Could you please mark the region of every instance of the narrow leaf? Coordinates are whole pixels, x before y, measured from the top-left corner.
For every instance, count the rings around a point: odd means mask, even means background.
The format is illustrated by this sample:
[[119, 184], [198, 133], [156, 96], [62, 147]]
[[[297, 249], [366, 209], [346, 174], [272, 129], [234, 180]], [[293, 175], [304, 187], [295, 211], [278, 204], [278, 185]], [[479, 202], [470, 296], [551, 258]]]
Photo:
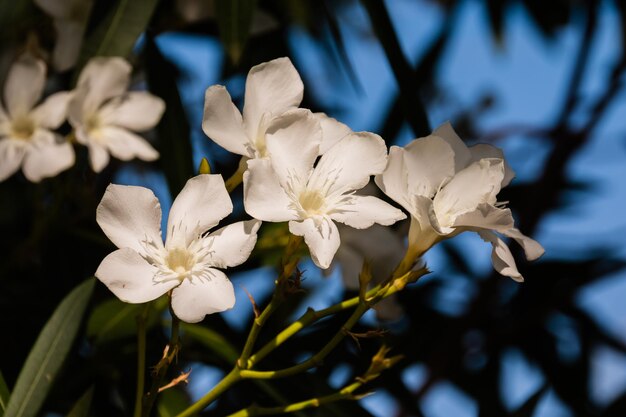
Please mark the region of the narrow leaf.
[[93, 385], [83, 394], [75, 404], [67, 415], [67, 417], [87, 417], [89, 412], [93, 395]]
[[6, 410], [10, 395], [10, 391], [7, 385], [1, 372], [0, 373], [0, 416], [2, 415], [5, 410]]
[[37, 414], [64, 360], [67, 355], [79, 329], [81, 319], [86, 308], [95, 283], [95, 279], [89, 279], [77, 287], [68, 295], [64, 299], [54, 312], [44, 327], [27, 358], [18, 378], [12, 394], [4, 417], [32, 417]]
[[[112, 298], [103, 302], [94, 308], [87, 322], [87, 326], [86, 333], [88, 338], [96, 344], [99, 344], [126, 337], [134, 337], [137, 330], [136, 318], [144, 308], [144, 304], [131, 304], [125, 303], [116, 298]], [[147, 327], [149, 328], [158, 323], [159, 314], [167, 307], [167, 297], [162, 297], [155, 301], [149, 312], [147, 319]]]
[[238, 64], [249, 36], [252, 20], [256, 5], [256, 0], [217, 0], [217, 17], [220, 36], [229, 57], [234, 65]]
[[230, 364], [234, 364], [238, 358], [239, 354], [238, 352], [226, 339], [216, 332], [208, 328], [198, 325], [185, 323], [181, 323], [181, 330], [187, 335], [211, 350], [223, 360]]
[[189, 406], [189, 400], [185, 393], [177, 389], [168, 389], [160, 394], [157, 401], [157, 413], [158, 417], [175, 417]]
[[82, 48], [77, 69], [80, 70], [89, 59], [95, 56], [128, 56], [132, 50], [138, 38], [146, 29], [159, 0], [119, 0], [115, 6], [111, 7], [109, 12], [86, 38]]

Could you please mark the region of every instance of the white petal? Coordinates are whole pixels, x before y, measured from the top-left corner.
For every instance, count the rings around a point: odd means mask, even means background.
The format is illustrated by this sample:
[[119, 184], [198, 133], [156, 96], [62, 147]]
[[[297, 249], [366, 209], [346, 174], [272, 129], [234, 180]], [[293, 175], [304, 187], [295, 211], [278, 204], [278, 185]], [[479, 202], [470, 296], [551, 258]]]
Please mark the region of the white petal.
[[443, 189], [437, 193], [434, 199], [434, 208], [441, 226], [448, 227], [453, 225], [457, 216], [464, 213], [476, 210], [480, 204], [485, 203], [492, 205], [496, 203], [496, 196], [500, 190], [500, 186], [504, 173], [503, 162], [499, 159], [481, 159], [457, 173]]
[[97, 173], [101, 172], [108, 164], [110, 159], [109, 154], [106, 148], [98, 143], [91, 141], [87, 142], [89, 152], [89, 156], [90, 164], [93, 170]]
[[110, 184], [107, 188], [101, 201], [97, 208], [96, 220], [109, 239], [119, 248], [130, 248], [141, 254], [145, 254], [145, 243], [162, 247], [162, 240], [160, 228], [161, 224], [161, 208], [158, 200], [152, 191], [144, 187]]
[[114, 98], [102, 106], [99, 112], [101, 118], [101, 122], [106, 125], [113, 125], [129, 129], [135, 131], [145, 131], [154, 127], [159, 121], [165, 109], [165, 104], [162, 99], [147, 92], [131, 92]]
[[227, 310], [233, 307], [235, 303], [235, 297], [233, 285], [224, 273], [218, 270], [210, 268], [209, 271], [212, 278], [192, 281], [186, 279], [177, 287], [172, 291], [172, 307], [175, 315], [184, 322], [193, 323], [201, 321], [206, 315]]
[[245, 97], [243, 116], [249, 138], [255, 138], [264, 113], [268, 113], [273, 116], [277, 116], [290, 109], [298, 107], [303, 98], [303, 83], [294, 66], [288, 58], [280, 58], [254, 66], [249, 72], [246, 80]]
[[110, 126], [100, 129], [101, 140], [106, 146], [114, 157], [125, 161], [133, 159], [135, 157], [145, 161], [152, 161], [158, 159], [159, 153], [143, 138], [123, 128]]
[[412, 205], [408, 185], [408, 171], [404, 159], [405, 150], [397, 146], [392, 146], [389, 151], [387, 166], [382, 174], [376, 175], [375, 182], [382, 191], [389, 197], [401, 205], [407, 210], [411, 210]]
[[169, 247], [183, 241], [186, 245], [200, 234], [205, 232], [219, 223], [219, 221], [232, 212], [233, 206], [221, 175], [202, 174], [189, 179], [172, 204], [168, 219], [168, 227], [166, 243]]
[[442, 185], [455, 175], [455, 154], [452, 148], [448, 142], [437, 136], [430, 135], [426, 137], [414, 140], [405, 147], [404, 157], [407, 173], [408, 191], [410, 195], [421, 195], [427, 197], [432, 198]]
[[76, 1], [61, 0], [35, 0], [35, 4], [45, 11], [49, 15], [52, 17], [57, 18], [67, 17], [71, 16], [73, 7]]
[[95, 111], [107, 100], [122, 94], [126, 91], [130, 80], [130, 76], [132, 68], [128, 62], [122, 58], [118, 57], [95, 57], [89, 61], [82, 71], [78, 79], [77, 88], [81, 89], [85, 89], [86, 93], [82, 98], [81, 106], [84, 113], [90, 113]]
[[[362, 188], [370, 181], [370, 176], [382, 173], [387, 163], [387, 149], [384, 142], [380, 136], [367, 132], [358, 132], [350, 134], [342, 139], [322, 156], [316, 166], [309, 182], [309, 188], [318, 190], [328, 188], [328, 194], [343, 193]], [[329, 183], [329, 187], [324, 185]]]
[[16, 144], [14, 140], [10, 139], [0, 139], [0, 181], [3, 181], [15, 173], [19, 168], [23, 160], [25, 153], [25, 148]]
[[447, 237], [447, 235], [436, 229], [432, 226], [432, 220], [427, 218], [419, 218], [413, 215], [412, 214], [408, 236], [408, 241], [410, 249], [418, 256], [420, 256], [430, 249], [433, 245]]
[[[76, 21], [72, 19], [58, 19], [54, 21], [54, 24], [57, 35], [57, 39], [54, 47], [52, 60], [54, 68], [60, 72], [66, 71], [75, 66], [78, 59], [82, 43], [86, 25], [86, 18], [81, 21]], [[91, 3], [88, 1], [83, 1], [80, 3]]]
[[440, 137], [447, 141], [452, 147], [454, 151], [455, 167], [455, 171], [458, 172], [467, 166], [472, 160], [471, 154], [468, 148], [456, 133], [449, 122], [446, 122], [437, 128], [432, 134]]
[[178, 285], [179, 281], [173, 280], [162, 282], [157, 282], [153, 279], [158, 269], [149, 263], [135, 251], [129, 248], [122, 248], [108, 255], [103, 260], [94, 275], [110, 289], [120, 300], [130, 303], [142, 303], [154, 300]]
[[244, 128], [241, 114], [232, 101], [231, 97], [225, 87], [220, 85], [214, 85], [207, 89], [205, 95], [204, 112], [202, 124], [202, 129], [207, 136], [223, 148], [233, 153], [252, 158], [255, 156], [253, 146], [247, 136]]
[[320, 123], [322, 131], [322, 141], [320, 145], [319, 152], [320, 154], [324, 154], [327, 150], [336, 144], [340, 140], [352, 132], [352, 130], [346, 125], [329, 116], [324, 113], [314, 113]]
[[211, 264], [216, 267], [221, 268], [233, 267], [241, 264], [247, 260], [255, 245], [257, 240], [257, 232], [261, 224], [260, 220], [250, 220], [237, 222], [224, 227], [211, 234], [205, 239], [207, 244], [211, 245], [212, 255], [212, 259]]
[[474, 227], [495, 230], [503, 233], [513, 227], [514, 221], [510, 209], [501, 209], [488, 204], [479, 204], [476, 210], [464, 213], [456, 218], [454, 222], [454, 227]]
[[537, 259], [543, 255], [545, 251], [543, 247], [536, 241], [524, 235], [516, 228], [512, 228], [507, 230], [502, 231], [503, 234], [516, 240], [517, 243], [524, 249], [527, 260], [532, 261]]
[[479, 231], [479, 234], [483, 240], [492, 244], [492, 252], [491, 256], [493, 265], [495, 270], [502, 275], [510, 277], [514, 280], [520, 282], [525, 280], [518, 270], [514, 259], [507, 245], [494, 233], [490, 231]]
[[322, 131], [316, 117], [307, 109], [295, 109], [281, 115], [273, 120], [266, 133], [266, 146], [274, 169], [283, 187], [295, 180], [302, 185], [306, 183], [313, 168], [314, 163], [318, 155], [319, 145], [322, 139]]
[[48, 134], [53, 138], [53, 142], [45, 143], [41, 142], [29, 147], [24, 158], [22, 170], [27, 179], [32, 182], [38, 182], [42, 179], [52, 177], [67, 169], [73, 165], [75, 161], [75, 155], [74, 150], [71, 144], [59, 137], [55, 141], [53, 133], [49, 131], [45, 131], [37, 134]]
[[330, 265], [340, 245], [340, 237], [337, 227], [331, 219], [327, 217], [319, 217], [315, 219], [309, 217], [302, 222], [294, 221], [289, 221], [289, 229], [292, 234], [304, 237], [305, 242], [309, 249], [312, 259], [317, 266], [323, 269], [327, 269]]
[[350, 202], [335, 209], [330, 215], [332, 219], [340, 222], [357, 229], [364, 229], [369, 227], [376, 223], [387, 226], [406, 218], [406, 215], [401, 211], [380, 199], [372, 196], [355, 196], [351, 197]]
[[41, 104], [34, 109], [32, 113], [32, 117], [39, 126], [51, 129], [56, 129], [66, 120], [68, 105], [73, 93], [64, 91], [51, 95]]
[[25, 54], [20, 57], [10, 68], [9, 72], [6, 78], [4, 89], [4, 102], [10, 115], [14, 118], [28, 114], [42, 95], [45, 84], [46, 74], [46, 68], [45, 63], [29, 54]]
[[279, 222], [298, 219], [296, 211], [291, 208], [292, 202], [281, 185], [276, 174], [271, 166], [271, 162], [266, 159], [254, 159], [248, 161], [248, 169], [244, 174], [243, 178], [244, 188], [244, 204], [246, 212], [253, 217], [264, 221]]
[[494, 146], [487, 144], [478, 144], [469, 148], [472, 156], [472, 161], [477, 161], [484, 158], [498, 158], [503, 160], [504, 166], [504, 177], [502, 181], [501, 187], [503, 188], [508, 185], [515, 176], [515, 173], [508, 163], [504, 157], [502, 150]]

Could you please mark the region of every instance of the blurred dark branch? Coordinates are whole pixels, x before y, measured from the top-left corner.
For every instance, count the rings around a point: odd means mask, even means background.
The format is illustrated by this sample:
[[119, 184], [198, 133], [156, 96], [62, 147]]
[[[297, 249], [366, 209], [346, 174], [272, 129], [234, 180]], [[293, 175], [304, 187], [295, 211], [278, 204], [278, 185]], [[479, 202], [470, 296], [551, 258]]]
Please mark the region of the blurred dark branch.
[[579, 89], [586, 69], [589, 62], [589, 57], [597, 23], [597, 7], [593, 1], [587, 1], [586, 14], [586, 22], [582, 40], [580, 46], [574, 65], [563, 107], [560, 114], [557, 118], [556, 129], [563, 128], [566, 124], [570, 115], [576, 107], [579, 97]]
[[363, 86], [362, 86], [349, 58], [345, 44], [343, 40], [338, 22], [333, 13], [329, 8], [326, 1], [322, 1], [321, 4], [323, 13], [328, 22], [331, 34], [336, 46], [336, 51], [342, 65], [347, 74], [349, 80], [356, 93], [361, 96], [364, 96], [365, 92]]
[[387, 10], [382, 0], [362, 0], [362, 3], [367, 11], [371, 21], [374, 30], [381, 43], [396, 78], [400, 92], [400, 99], [405, 116], [416, 136], [427, 136], [430, 132], [430, 128], [427, 115], [424, 107], [419, 97], [419, 86], [414, 74], [413, 68], [404, 55], [389, 15]]

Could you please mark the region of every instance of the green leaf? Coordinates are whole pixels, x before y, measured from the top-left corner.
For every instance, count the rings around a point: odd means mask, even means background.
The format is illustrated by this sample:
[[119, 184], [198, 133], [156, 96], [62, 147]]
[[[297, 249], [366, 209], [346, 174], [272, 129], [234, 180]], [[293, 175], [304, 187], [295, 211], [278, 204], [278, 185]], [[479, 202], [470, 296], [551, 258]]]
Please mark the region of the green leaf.
[[132, 50], [138, 38], [146, 29], [159, 0], [120, 0], [111, 8], [109, 12], [86, 38], [83, 44], [77, 67], [77, 73], [89, 59], [95, 56], [128, 56]]
[[212, 351], [222, 359], [230, 364], [234, 364], [237, 360], [239, 356], [239, 353], [226, 339], [216, 332], [208, 328], [198, 325], [186, 323], [181, 323], [181, 329], [184, 333], [186, 335], [191, 337]]
[[[86, 333], [88, 338], [96, 344], [101, 344], [106, 342], [136, 335], [137, 327], [136, 317], [141, 313], [145, 305], [143, 304], [131, 304], [125, 303], [116, 298], [112, 298], [98, 305], [93, 311], [88, 319]], [[153, 306], [149, 311], [146, 324], [148, 329], [157, 324], [160, 313], [167, 307], [167, 297], [161, 297], [155, 301]]]
[[79, 329], [82, 317], [94, 288], [95, 281], [93, 278], [84, 282], [70, 292], [56, 309], [39, 335], [20, 373], [9, 401], [4, 417], [34, 417], [38, 412], [60, 368], [69, 351]]
[[157, 403], [157, 413], [158, 417], [175, 417], [189, 406], [189, 401], [187, 396], [180, 390], [173, 388], [164, 391], [160, 394]]
[[220, 36], [229, 57], [234, 65], [238, 64], [249, 36], [252, 20], [256, 6], [256, 0], [217, 0], [217, 17]]
[[33, 12], [33, 2], [30, 0], [14, 0], [10, 1], [0, 1], [0, 39], [4, 40], [5, 39], [18, 38], [26, 29], [27, 25], [31, 23]]
[[83, 394], [75, 404], [67, 415], [67, 417], [87, 417], [89, 412], [93, 395], [93, 385]]
[[3, 412], [6, 410], [7, 406], [10, 396], [10, 392], [8, 387], [1, 372], [0, 373], [0, 416], [2, 416]]

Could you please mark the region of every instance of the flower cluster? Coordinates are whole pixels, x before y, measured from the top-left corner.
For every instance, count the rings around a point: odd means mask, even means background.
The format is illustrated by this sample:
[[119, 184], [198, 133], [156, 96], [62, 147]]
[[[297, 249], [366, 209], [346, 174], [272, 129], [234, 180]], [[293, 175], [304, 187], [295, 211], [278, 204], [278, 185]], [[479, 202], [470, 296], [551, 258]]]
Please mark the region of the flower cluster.
[[[4, 180], [21, 168], [28, 181], [36, 182], [56, 175], [72, 166], [75, 161], [75, 153], [70, 141], [73, 136], [78, 143], [88, 146], [91, 165], [94, 171], [99, 172], [109, 163], [109, 154], [121, 160], [137, 158], [149, 161], [155, 160], [159, 155], [155, 149], [132, 131], [144, 131], [153, 128], [162, 116], [165, 106], [163, 100], [146, 92], [127, 92], [132, 67], [123, 59], [118, 57], [106, 58], [100, 57], [90, 60], [82, 71], [75, 90], [54, 93], [37, 106], [46, 85], [46, 66], [43, 61], [29, 54], [24, 54], [11, 67], [4, 86], [4, 105], [0, 104], [0, 181]], [[68, 119], [75, 133], [66, 138], [55, 131]]]
[[[219, 269], [242, 264], [252, 252], [260, 222], [288, 222], [290, 233], [303, 237], [315, 265], [327, 270], [336, 256], [343, 265], [344, 274], [357, 275], [364, 260], [375, 260], [374, 273], [388, 276], [399, 262], [409, 261], [409, 270], [432, 245], [465, 231], [474, 231], [493, 246], [493, 265], [498, 272], [519, 281], [523, 279], [507, 246], [499, 235], [513, 238], [524, 247], [528, 259], [537, 259], [544, 251], [539, 244], [516, 230], [510, 210], [497, 200], [497, 194], [515, 176], [499, 149], [489, 145], [466, 146], [447, 122], [427, 137], [416, 139], [404, 147], [392, 146], [388, 154], [384, 140], [371, 132], [356, 132], [324, 114], [299, 107], [303, 94], [303, 83], [288, 58], [280, 58], [251, 68], [247, 78], [243, 114], [238, 111], [224, 86], [213, 86], [207, 89], [202, 127], [205, 133], [223, 148], [242, 156], [244, 207], [253, 220], [232, 224], [208, 235], [208, 231], [233, 209], [221, 175], [206, 175], [191, 178], [171, 208], [165, 242], [161, 239], [159, 202], [146, 188], [110, 185], [98, 209], [97, 221], [107, 235], [120, 249], [106, 257], [95, 275], [121, 299], [133, 303], [146, 302], [171, 291], [172, 309], [181, 320], [196, 322], [207, 314], [228, 309], [234, 304], [232, 285]], [[69, 116], [79, 142], [90, 146], [92, 164], [96, 170], [103, 164], [101, 154], [107, 150], [122, 160], [133, 156], [148, 159], [157, 155], [123, 128], [140, 130], [154, 123], [158, 118], [128, 118], [127, 106], [139, 103], [151, 109], [153, 115], [162, 111], [162, 105], [152, 98], [124, 94], [129, 69], [121, 60], [92, 62], [92, 73], [86, 69], [78, 84], [91, 87], [74, 93]], [[381, 248], [390, 233], [384, 228], [408, 217], [404, 212], [363, 189], [373, 176], [378, 187], [410, 215], [407, 252], [402, 260], [403, 241], [394, 236], [392, 246]], [[356, 275], [345, 279], [349, 286], [356, 287]], [[339, 222], [345, 241], [341, 249]], [[354, 233], [354, 229], [370, 229], [368, 233]]]

